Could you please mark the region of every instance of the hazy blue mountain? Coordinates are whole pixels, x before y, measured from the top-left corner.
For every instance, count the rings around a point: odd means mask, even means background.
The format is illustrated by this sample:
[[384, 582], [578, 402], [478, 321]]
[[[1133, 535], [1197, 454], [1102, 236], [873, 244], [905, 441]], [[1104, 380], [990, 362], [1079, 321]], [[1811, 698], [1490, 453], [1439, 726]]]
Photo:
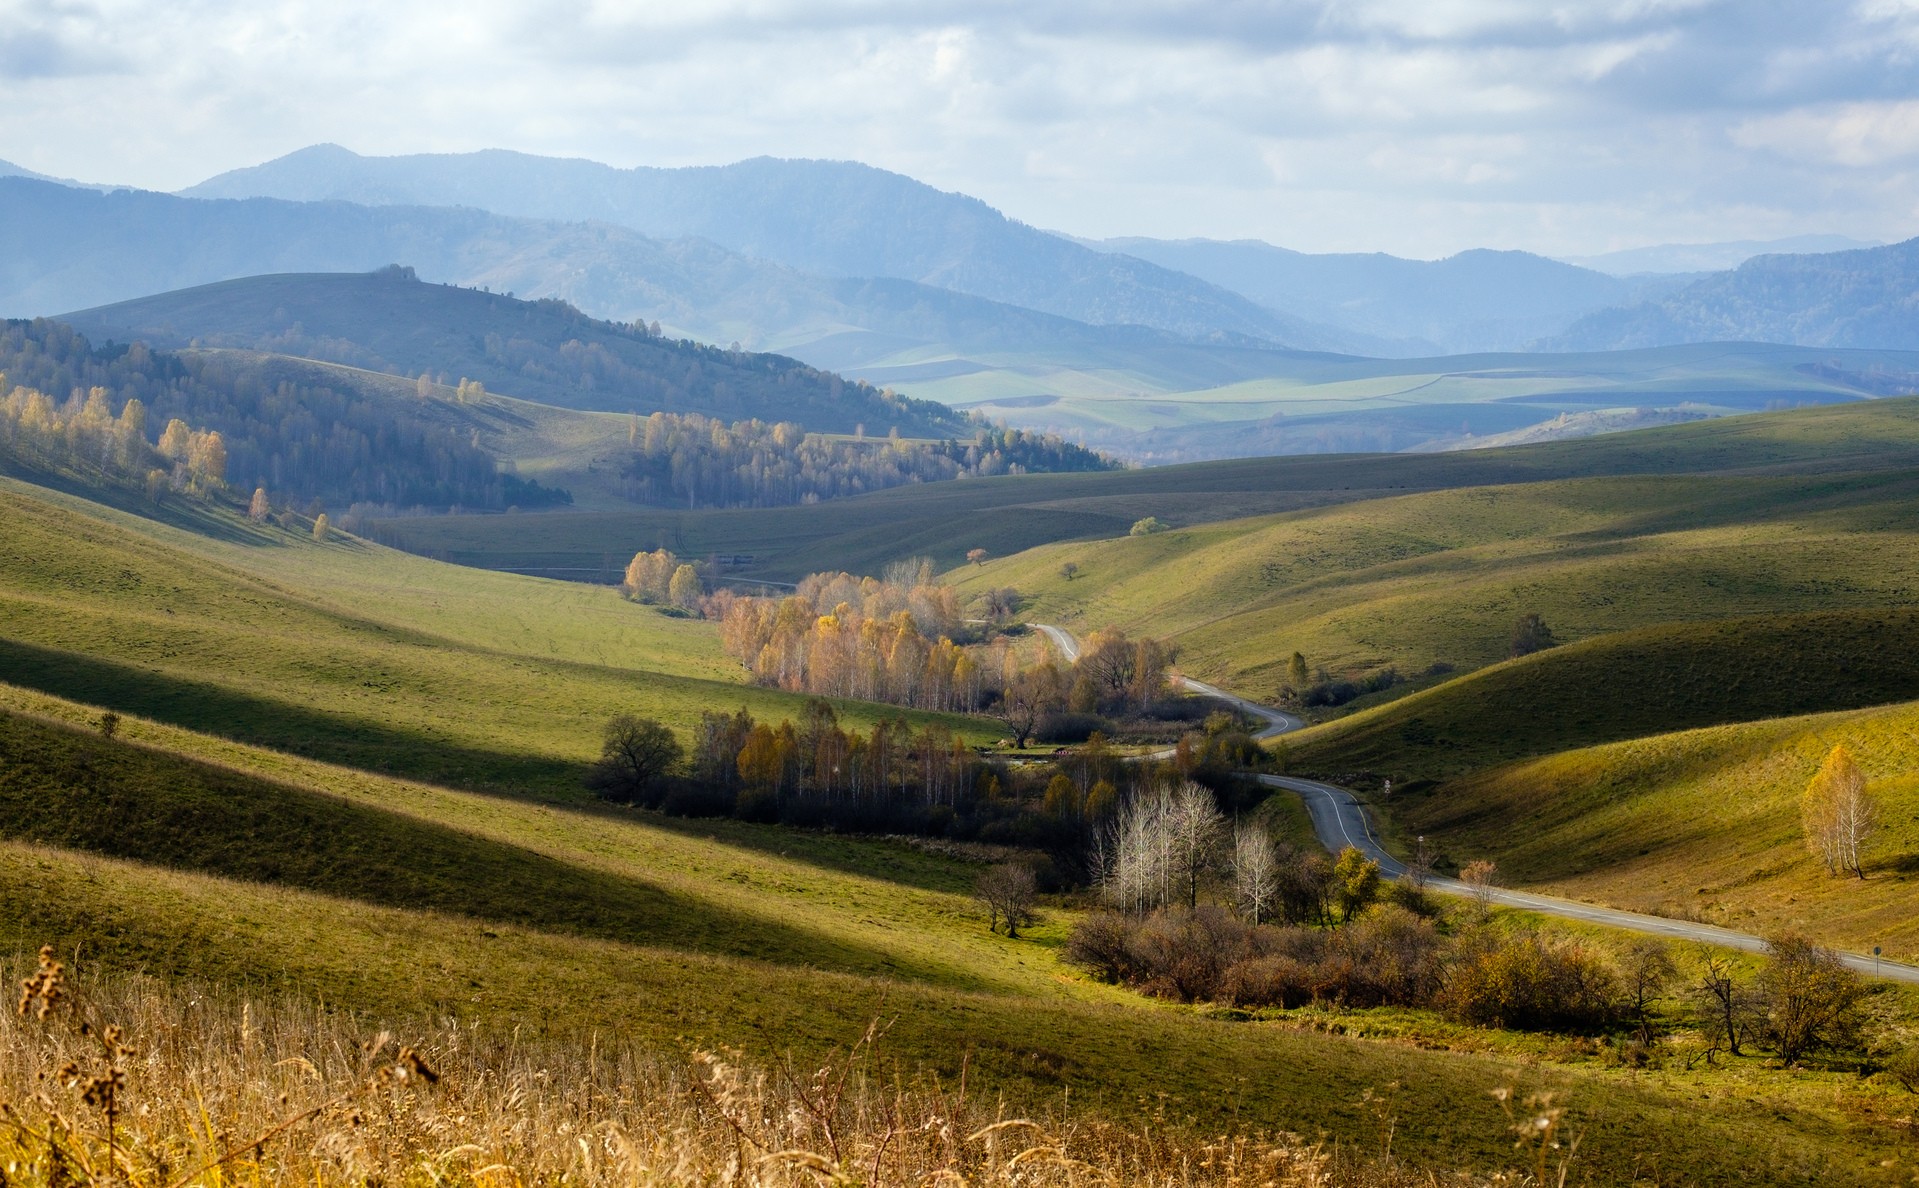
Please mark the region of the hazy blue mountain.
[[0, 315], [23, 317], [96, 306], [238, 277], [287, 272], [362, 272], [396, 262], [412, 265], [425, 277], [533, 297], [559, 297], [601, 318], [656, 320], [689, 337], [762, 349], [803, 350], [808, 360], [834, 369], [929, 343], [960, 350], [1018, 351], [1052, 347], [1149, 346], [1176, 341], [1170, 334], [1132, 326], [1099, 327], [906, 281], [819, 277], [742, 255], [701, 240], [657, 241], [621, 227], [504, 217], [469, 208], [371, 207], [342, 202], [198, 200], [140, 191], [100, 193], [20, 178], [0, 178], [0, 223], [11, 231], [9, 250], [0, 260]]
[[1882, 247], [1823, 254], [1759, 256], [1730, 272], [1711, 275], [1656, 301], [1596, 312], [1575, 322], [1566, 332], [1539, 344], [1545, 349], [1598, 350], [1717, 341], [1751, 341], [1822, 347], [1919, 349], [1919, 239]]
[[117, 187], [80, 182], [70, 179], [59, 178], [33, 171], [0, 159], [0, 178], [17, 177], [49, 182], [71, 187], [99, 190], [109, 190]]
[[1759, 255], [1825, 253], [1881, 246], [1877, 241], [1864, 241], [1840, 235], [1803, 235], [1773, 240], [1749, 240], [1692, 244], [1663, 244], [1582, 257], [1560, 257], [1565, 262], [1616, 276], [1713, 272], [1730, 270]]
[[464, 154], [364, 157], [337, 146], [321, 144], [255, 167], [228, 172], [182, 192], [191, 197], [350, 201], [363, 204], [464, 205], [526, 218], [604, 221], [662, 239], [699, 237], [744, 254], [824, 276], [904, 279], [1099, 325], [1139, 324], [1186, 336], [1239, 335], [1305, 349], [1353, 350], [1379, 345], [1275, 313], [1235, 292], [1147, 261], [1098, 251], [1007, 218], [977, 198], [941, 191], [901, 175], [857, 163], [761, 158], [716, 167], [620, 169], [588, 161], [548, 158], [500, 150]]
[[238, 279], [65, 314], [59, 318], [96, 342], [141, 340], [160, 348], [200, 345], [299, 355], [413, 378], [425, 373], [448, 385], [470, 377], [498, 392], [562, 407], [614, 412], [696, 412], [725, 419], [796, 420], [813, 429], [846, 433], [861, 425], [877, 435], [895, 427], [912, 436], [967, 433], [964, 419], [940, 404], [894, 397], [779, 355], [738, 351], [656, 336], [634, 326], [593, 319], [557, 299], [533, 301], [418, 280], [410, 269], [390, 267], [369, 273], [293, 273]]
[[1641, 285], [1528, 253], [1512, 251], [1471, 250], [1439, 261], [1410, 260], [1383, 254], [1307, 254], [1256, 241], [1120, 239], [1099, 242], [1106, 250], [1126, 253], [1203, 278], [1284, 315], [1383, 338], [1410, 340], [1397, 354], [1436, 353], [1520, 349], [1535, 339], [1557, 332], [1582, 314], [1643, 296]]

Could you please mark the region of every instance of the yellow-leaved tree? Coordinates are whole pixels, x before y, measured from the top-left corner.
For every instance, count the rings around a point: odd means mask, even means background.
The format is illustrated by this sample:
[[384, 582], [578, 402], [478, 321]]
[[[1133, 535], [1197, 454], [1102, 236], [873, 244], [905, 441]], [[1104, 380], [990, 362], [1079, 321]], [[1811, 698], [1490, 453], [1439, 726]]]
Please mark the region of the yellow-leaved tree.
[[1823, 861], [1832, 875], [1850, 873], [1862, 879], [1861, 851], [1879, 823], [1878, 804], [1856, 762], [1844, 744], [1834, 745], [1802, 796], [1802, 821], [1807, 849]]

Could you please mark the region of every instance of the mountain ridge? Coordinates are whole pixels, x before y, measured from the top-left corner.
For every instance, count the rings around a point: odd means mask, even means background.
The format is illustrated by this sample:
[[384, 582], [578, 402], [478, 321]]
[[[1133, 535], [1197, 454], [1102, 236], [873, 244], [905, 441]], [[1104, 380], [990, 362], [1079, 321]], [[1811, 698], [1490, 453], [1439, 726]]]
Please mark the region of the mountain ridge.
[[760, 157], [725, 165], [624, 169], [576, 158], [550, 158], [498, 149], [469, 153], [366, 157], [334, 145], [321, 145], [217, 176], [179, 192], [191, 198], [271, 197], [301, 201], [341, 200], [376, 205], [474, 205], [506, 216], [607, 222], [662, 239], [700, 237], [742, 254], [825, 276], [902, 278], [1093, 324], [1141, 324], [1200, 340], [1224, 332], [1302, 349], [1340, 348], [1323, 331], [1264, 309], [1240, 294], [1147, 261], [1105, 254], [1010, 218], [975, 197], [937, 189], [909, 177], [856, 162]]

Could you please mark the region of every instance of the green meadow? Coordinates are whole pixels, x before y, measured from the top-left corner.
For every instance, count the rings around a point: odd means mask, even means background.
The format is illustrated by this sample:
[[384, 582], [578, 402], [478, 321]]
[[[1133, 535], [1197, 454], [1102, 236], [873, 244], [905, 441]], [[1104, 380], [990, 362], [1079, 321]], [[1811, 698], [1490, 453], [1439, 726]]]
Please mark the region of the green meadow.
[[[10, 682], [289, 751], [424, 779], [552, 797], [576, 797], [583, 765], [597, 755], [602, 724], [618, 712], [653, 716], [684, 732], [707, 710], [745, 707], [762, 719], [798, 718], [801, 698], [747, 685], [742, 670], [721, 656], [712, 627], [625, 602], [610, 588], [545, 581], [441, 565], [342, 537], [318, 545], [302, 532], [236, 524], [225, 539], [198, 535], [0, 480], [0, 609], [9, 624], [0, 641], [0, 670]], [[879, 707], [848, 703], [847, 718], [870, 727]], [[992, 732], [963, 719], [948, 719], [957, 729], [983, 739]]]
[[968, 1078], [973, 1093], [999, 1093], [1009, 1109], [1061, 1108], [1209, 1134], [1223, 1128], [1308, 1130], [1361, 1153], [1375, 1149], [1381, 1119], [1364, 1103], [1368, 1090], [1391, 1092], [1398, 1158], [1437, 1166], [1500, 1167], [1511, 1147], [1492, 1089], [1553, 1090], [1571, 1105], [1581, 1138], [1579, 1165], [1594, 1183], [1629, 1183], [1645, 1172], [1693, 1184], [1767, 1183], [1810, 1173], [1834, 1183], [1875, 1183], [1887, 1131], [1875, 1095], [1848, 1091], [1828, 1073], [1805, 1086], [1672, 1075], [1651, 1079], [1573, 1062], [1515, 1068], [1509, 1053], [1435, 1050], [1154, 1003], [1071, 975], [1053, 953], [1075, 909], [1055, 903], [1028, 940], [991, 936], [965, 893], [968, 866], [892, 843], [536, 804], [400, 781], [132, 718], [110, 742], [88, 729], [95, 709], [10, 687], [0, 690], [0, 797], [8, 808], [0, 856], [0, 925], [20, 949], [45, 940], [95, 966], [141, 970], [170, 979], [308, 997], [398, 1023], [429, 1016], [493, 1028], [533, 1028], [546, 1042], [587, 1042], [595, 1033], [673, 1053], [725, 1045], [756, 1059], [818, 1056], [884, 1019], [883, 1066], [910, 1080]]

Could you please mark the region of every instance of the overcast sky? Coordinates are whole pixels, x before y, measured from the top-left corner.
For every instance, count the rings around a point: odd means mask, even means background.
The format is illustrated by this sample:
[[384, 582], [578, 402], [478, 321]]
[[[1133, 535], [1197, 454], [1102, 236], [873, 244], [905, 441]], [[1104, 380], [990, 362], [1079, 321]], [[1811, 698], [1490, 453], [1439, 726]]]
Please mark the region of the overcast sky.
[[1023, 221], [1085, 235], [1251, 237], [1305, 250], [1382, 250], [1429, 258], [1480, 245], [1574, 255], [1648, 244], [1832, 232], [1893, 241], [1919, 232], [1919, 0], [1361, 0], [1050, 5], [1032, 0], [667, 0], [410, 3], [405, 0], [0, 0], [0, 158], [43, 173], [171, 190], [323, 140], [373, 155], [502, 147], [630, 165], [718, 163], [759, 155], [856, 159], [981, 197]]

